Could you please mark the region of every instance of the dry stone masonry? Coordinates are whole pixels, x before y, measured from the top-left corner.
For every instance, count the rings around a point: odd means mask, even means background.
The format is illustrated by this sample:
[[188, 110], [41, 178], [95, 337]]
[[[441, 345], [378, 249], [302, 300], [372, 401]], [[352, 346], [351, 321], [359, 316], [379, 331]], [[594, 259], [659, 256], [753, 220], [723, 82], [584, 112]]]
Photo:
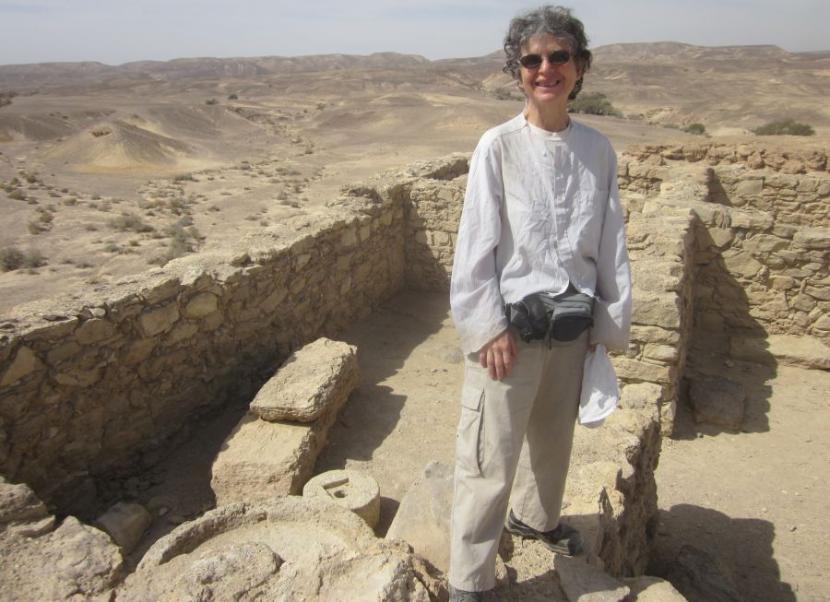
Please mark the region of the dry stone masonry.
[[[119, 587], [117, 599], [224, 598], [247, 592], [275, 599], [376, 595], [422, 601], [445, 595], [429, 569], [403, 544], [375, 539], [368, 525], [354, 514], [318, 499], [280, 496], [301, 492], [337, 407], [358, 382], [353, 348], [322, 339], [303, 350], [303, 346], [323, 336], [331, 337], [401, 289], [447, 290], [466, 179], [467, 157], [456, 155], [349, 187], [313, 222], [289, 231], [274, 225], [226, 252], [182, 258], [104, 289], [21, 305], [0, 320], [0, 475], [0, 537], [3, 547], [20, 546], [20, 562], [0, 564], [3, 581], [20, 583], [45, 599], [104, 596]], [[740, 429], [744, 396], [739, 386], [713, 381], [712, 363], [789, 361], [830, 370], [830, 182], [826, 152], [784, 153], [753, 145], [702, 144], [639, 147], [620, 158], [619, 175], [632, 260], [635, 305], [631, 345], [613, 360], [623, 385], [620, 408], [600, 430], [578, 430], [565, 511], [585, 533], [588, 564], [618, 577], [642, 574], [647, 562], [657, 509], [654, 477], [662, 436], [671, 432], [678, 402], [689, 392], [697, 418]], [[248, 401], [282, 362], [286, 366], [263, 389], [216, 459], [213, 487], [220, 507], [158, 541], [124, 585], [122, 551], [106, 534], [69, 517], [59, 524], [40, 500], [66, 514], [76, 500], [96, 499], [98, 480], [131, 474], [153, 465], [172, 436], [186, 431], [195, 416], [232, 401]], [[433, 466], [411, 499], [427, 499], [446, 493], [447, 472]], [[326, 373], [314, 373], [304, 356], [325, 357]], [[512, 554], [532, 558], [535, 549], [514, 544]], [[588, 574], [582, 566], [571, 566], [574, 584]], [[309, 532], [313, 545], [298, 544], [297, 529]], [[35, 567], [54, 567], [47, 579], [37, 579]], [[269, 483], [261, 498], [252, 499], [264, 477]], [[252, 481], [242, 489], [237, 476], [248, 474]], [[314, 517], [307, 525], [296, 525], [296, 516]], [[428, 543], [413, 542], [429, 556]], [[392, 530], [406, 539], [404, 524]]]

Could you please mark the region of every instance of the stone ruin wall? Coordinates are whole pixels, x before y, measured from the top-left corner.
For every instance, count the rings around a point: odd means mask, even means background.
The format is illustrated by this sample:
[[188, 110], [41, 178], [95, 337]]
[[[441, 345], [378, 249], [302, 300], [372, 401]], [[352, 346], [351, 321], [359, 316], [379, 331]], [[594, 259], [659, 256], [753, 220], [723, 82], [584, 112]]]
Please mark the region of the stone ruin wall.
[[96, 299], [42, 302], [22, 306], [0, 323], [0, 472], [13, 481], [25, 481], [41, 496], [61, 506], [64, 494], [77, 496], [86, 480], [123, 468], [132, 473], [157, 461], [165, 440], [192, 420], [194, 414], [227, 401], [251, 397], [273, 368], [293, 349], [325, 333], [335, 333], [399, 290], [403, 282], [403, 210], [399, 205], [353, 201], [361, 210], [348, 212], [345, 218], [321, 220], [312, 232], [285, 244], [258, 247], [225, 256], [196, 256], [173, 261], [165, 267], [121, 282]]
[[630, 193], [632, 206], [646, 212], [658, 202], [678, 208], [690, 207], [694, 216], [694, 336], [696, 349], [773, 364], [774, 360], [762, 341], [769, 335], [808, 336], [827, 344], [830, 340], [830, 182], [826, 154], [815, 151], [779, 153], [752, 146], [695, 145], [682, 147], [649, 146], [630, 151], [627, 172], [620, 181]]
[[[321, 335], [333, 335], [402, 288], [447, 290], [468, 165], [466, 156], [455, 156], [344, 189], [344, 197], [332, 203], [344, 217], [319, 220], [310, 233], [279, 244], [266, 231], [239, 252], [183, 258], [78, 301], [61, 299], [23, 305], [0, 323], [0, 471], [13, 481], [25, 481], [48, 501], [66, 510], [62, 494], [96, 478], [131, 473], [155, 463], [169, 435], [184, 430], [195, 414], [230, 400], [248, 399], [289, 351]], [[753, 167], [737, 151], [730, 162], [712, 151], [650, 147], [621, 158], [619, 171], [633, 271], [635, 307], [630, 348], [613, 359], [622, 383], [621, 408], [604, 428], [582, 434], [575, 446], [586, 454], [585, 465], [574, 467], [570, 488], [586, 487], [586, 506], [600, 509], [596, 531], [604, 565], [613, 574], [637, 574], [645, 568], [656, 509], [654, 476], [662, 434], [670, 432], [694, 332], [709, 325], [713, 312], [735, 328], [748, 316], [758, 325], [753, 334], [781, 331], [825, 337], [827, 276], [827, 173], [785, 174], [771, 166]], [[750, 299], [746, 314], [724, 312], [718, 307], [736, 286]], [[807, 318], [786, 316], [756, 287], [777, 292]], [[758, 271], [745, 273], [734, 267], [751, 261], [758, 261]], [[723, 288], [723, 269], [735, 275], [729, 289]], [[589, 455], [595, 449], [606, 449], [600, 458]], [[770, 217], [769, 206], [781, 208]]]

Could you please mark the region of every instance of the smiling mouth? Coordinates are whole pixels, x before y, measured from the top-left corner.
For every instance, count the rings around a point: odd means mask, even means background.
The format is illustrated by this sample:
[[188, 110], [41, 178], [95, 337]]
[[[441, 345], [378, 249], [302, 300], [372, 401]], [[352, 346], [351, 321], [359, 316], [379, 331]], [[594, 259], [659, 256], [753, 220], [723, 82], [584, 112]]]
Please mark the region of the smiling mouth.
[[552, 88], [556, 87], [562, 83], [562, 79], [557, 79], [551, 81], [539, 82], [535, 83], [536, 87], [545, 88]]

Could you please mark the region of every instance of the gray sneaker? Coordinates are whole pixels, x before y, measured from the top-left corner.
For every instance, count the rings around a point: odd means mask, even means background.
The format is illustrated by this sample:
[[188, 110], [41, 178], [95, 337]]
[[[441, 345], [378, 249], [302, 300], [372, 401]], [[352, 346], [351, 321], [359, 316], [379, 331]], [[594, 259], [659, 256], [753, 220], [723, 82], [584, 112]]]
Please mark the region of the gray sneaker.
[[545, 532], [538, 531], [517, 519], [511, 509], [505, 524], [506, 530], [511, 534], [530, 539], [537, 539], [554, 552], [570, 556], [579, 555], [582, 551], [582, 539], [580, 533], [575, 529], [561, 522], [552, 530]]

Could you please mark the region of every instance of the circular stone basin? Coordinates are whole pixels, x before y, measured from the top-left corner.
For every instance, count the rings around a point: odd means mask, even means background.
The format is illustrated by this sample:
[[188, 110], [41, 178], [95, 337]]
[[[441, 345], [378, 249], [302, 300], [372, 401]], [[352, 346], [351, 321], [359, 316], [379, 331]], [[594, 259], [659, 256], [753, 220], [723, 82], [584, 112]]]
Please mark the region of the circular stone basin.
[[430, 595], [407, 547], [377, 539], [364, 521], [348, 510], [323, 499], [289, 496], [258, 507], [242, 503], [220, 507], [195, 520], [181, 525], [150, 548], [137, 569], [117, 592], [118, 602], [204, 600], [392, 600], [428, 602]]
[[376, 480], [366, 472], [347, 470], [332, 470], [316, 476], [309, 480], [303, 488], [303, 497], [312, 498], [316, 497], [325, 499], [350, 510], [362, 518], [373, 529], [379, 521], [380, 505], [380, 498], [379, 487]]

